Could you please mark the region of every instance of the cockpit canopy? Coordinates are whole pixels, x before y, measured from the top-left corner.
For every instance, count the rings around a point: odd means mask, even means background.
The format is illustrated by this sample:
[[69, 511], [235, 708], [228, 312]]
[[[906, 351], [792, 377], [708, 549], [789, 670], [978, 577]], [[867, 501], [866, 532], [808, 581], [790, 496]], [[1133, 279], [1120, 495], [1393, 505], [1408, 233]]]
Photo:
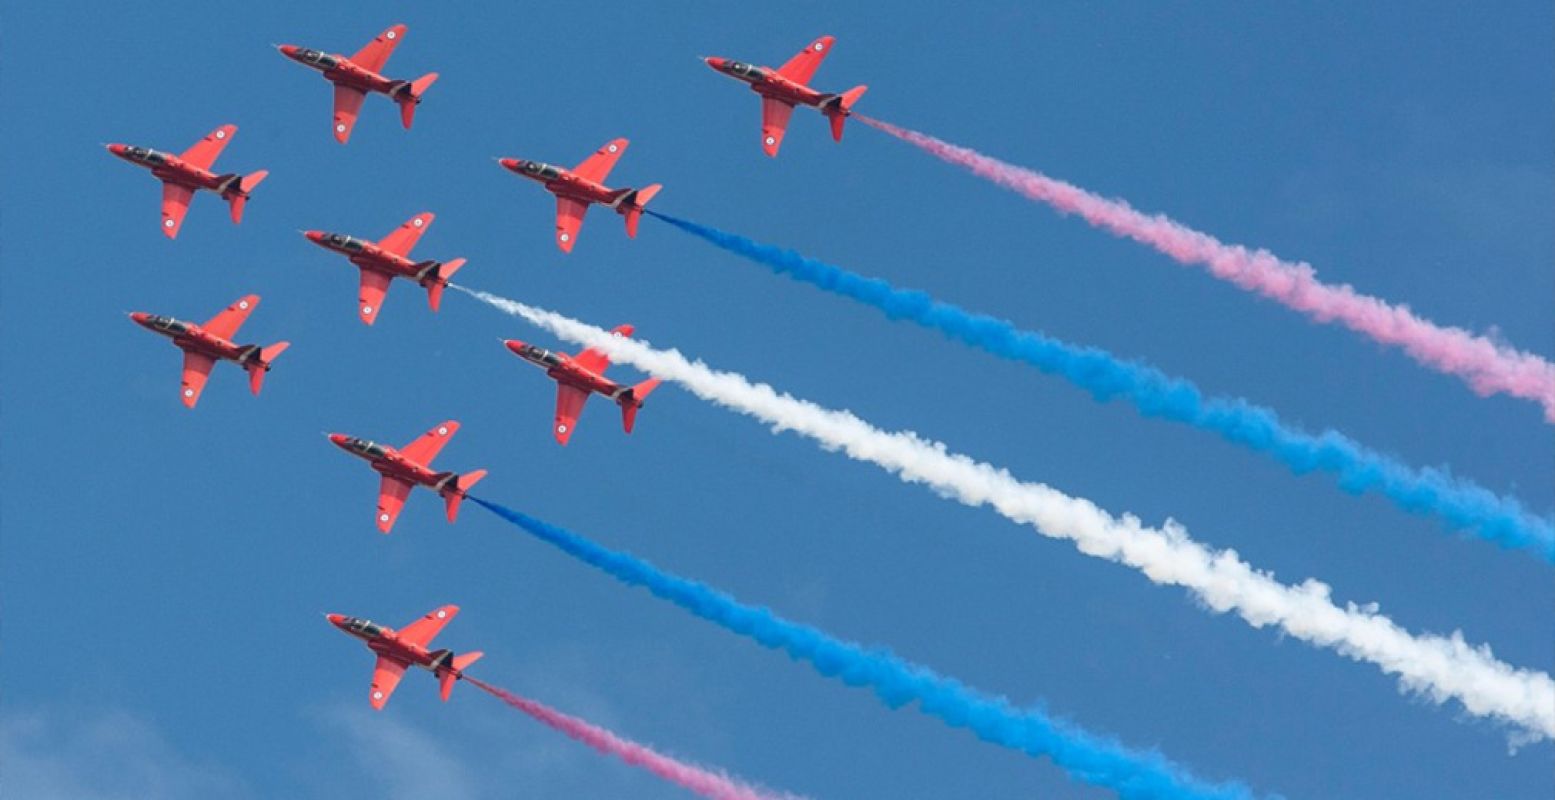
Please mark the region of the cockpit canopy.
[[347, 437], [345, 444], [351, 450], [365, 456], [376, 458], [380, 458], [386, 455], [385, 449], [380, 445], [372, 441], [355, 437]]
[[561, 172], [557, 167], [541, 162], [528, 160], [520, 161], [520, 168], [525, 175], [546, 180], [553, 180], [561, 177]]
[[148, 148], [133, 146], [125, 148], [125, 154], [134, 160], [141, 161], [155, 165], [160, 165], [166, 163], [166, 158], [163, 154]]
[[354, 632], [367, 637], [376, 637], [382, 634], [382, 628], [378, 625], [368, 620], [354, 617], [348, 617], [343, 623], [346, 628]]
[[764, 77], [764, 73], [760, 67], [742, 62], [731, 62], [729, 66], [729, 71], [735, 75], [752, 79], [759, 79]]
[[363, 242], [352, 237], [341, 234], [330, 233], [326, 237], [326, 242], [332, 247], [342, 249], [353, 252], [360, 252], [363, 248]]
[[535, 363], [555, 366], [561, 363], [559, 356], [545, 349], [532, 344], [525, 344], [520, 347], [520, 356]]
[[304, 62], [326, 68], [333, 68], [339, 65], [339, 61], [335, 57], [313, 49], [304, 49], [300, 51], [299, 56]]
[[188, 332], [188, 324], [170, 317], [151, 315], [146, 320], [149, 325], [158, 330], [176, 334], [183, 334]]

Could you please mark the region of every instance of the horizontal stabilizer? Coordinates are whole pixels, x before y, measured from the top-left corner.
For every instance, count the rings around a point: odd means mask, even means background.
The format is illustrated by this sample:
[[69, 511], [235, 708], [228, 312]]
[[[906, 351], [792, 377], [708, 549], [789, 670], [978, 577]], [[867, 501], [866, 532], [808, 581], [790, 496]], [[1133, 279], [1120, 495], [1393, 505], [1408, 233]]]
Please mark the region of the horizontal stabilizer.
[[460, 505], [466, 494], [474, 485], [487, 475], [487, 470], [477, 470], [457, 477], [453, 483], [442, 490], [448, 520], [451, 524], [456, 521]]
[[646, 205], [663, 187], [659, 184], [652, 184], [639, 190], [632, 191], [619, 208], [625, 219], [626, 232], [630, 238], [635, 238], [643, 210]]
[[252, 394], [259, 395], [262, 387], [264, 377], [276, 357], [289, 347], [289, 342], [282, 341], [261, 349], [256, 360], [250, 362], [247, 366]]
[[427, 279], [424, 284], [428, 292], [428, 300], [430, 308], [435, 312], [439, 310], [441, 299], [449, 278], [467, 262], [465, 258], [457, 258], [439, 265]]
[[440, 697], [445, 703], [449, 698], [455, 682], [461, 677], [463, 669], [481, 658], [484, 654], [478, 650], [473, 652], [457, 655], [452, 660], [452, 668], [439, 673], [438, 677], [439, 681]]
[[845, 121], [850, 112], [851, 108], [867, 90], [867, 86], [860, 85], [832, 98], [823, 108], [823, 112], [828, 116], [832, 134], [834, 140], [840, 142], [842, 138]]
[[622, 394], [618, 401], [622, 409], [623, 421], [623, 426], [626, 433], [630, 434], [633, 429], [637, 412], [643, 404], [644, 399], [662, 382], [657, 378], [651, 378], [632, 387]]
[[439, 77], [438, 73], [433, 72], [415, 80], [396, 94], [395, 98], [400, 107], [403, 127], [409, 130], [412, 126], [415, 109], [420, 102], [423, 94]]

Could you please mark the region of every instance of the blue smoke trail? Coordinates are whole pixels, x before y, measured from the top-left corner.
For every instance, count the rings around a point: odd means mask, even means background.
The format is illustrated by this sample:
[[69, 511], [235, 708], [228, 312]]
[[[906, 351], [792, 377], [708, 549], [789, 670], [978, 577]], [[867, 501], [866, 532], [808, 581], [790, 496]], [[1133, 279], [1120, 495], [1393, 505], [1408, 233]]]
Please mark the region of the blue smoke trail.
[[794, 660], [807, 662], [821, 675], [839, 679], [850, 686], [868, 686], [889, 707], [895, 709], [917, 700], [920, 710], [954, 727], [967, 727], [981, 739], [1034, 756], [1047, 755], [1075, 780], [1116, 790], [1123, 798], [1249, 800], [1253, 793], [1240, 783], [1208, 785], [1154, 751], [1133, 751], [1108, 738], [1088, 733], [1037, 708], [1017, 709], [1003, 698], [988, 696], [921, 666], [907, 662], [887, 650], [838, 640], [815, 628], [785, 620], [765, 608], [748, 606], [703, 584], [661, 571], [650, 563], [604, 547], [577, 534], [500, 505], [470, 495], [469, 499], [545, 542], [631, 586], [647, 588], [654, 595], [769, 648], [784, 650]]
[[1241, 399], [1209, 397], [1189, 380], [1171, 377], [1153, 367], [1121, 359], [1101, 349], [1072, 345], [1016, 326], [1008, 321], [967, 311], [917, 290], [900, 289], [883, 280], [865, 277], [791, 251], [650, 210], [649, 215], [781, 274], [880, 309], [890, 320], [909, 320], [995, 355], [1031, 365], [1048, 374], [1058, 375], [1086, 390], [1103, 403], [1119, 397], [1132, 402], [1143, 416], [1176, 420], [1220, 435], [1223, 439], [1271, 455], [1298, 475], [1317, 470], [1337, 475], [1340, 487], [1349, 493], [1378, 492], [1409, 513], [1437, 515], [1450, 529], [1467, 531], [1503, 547], [1527, 549], [1555, 563], [1555, 523], [1527, 512], [1517, 500], [1498, 496], [1443, 469], [1414, 469], [1330, 429], [1314, 436], [1283, 424], [1274, 412]]

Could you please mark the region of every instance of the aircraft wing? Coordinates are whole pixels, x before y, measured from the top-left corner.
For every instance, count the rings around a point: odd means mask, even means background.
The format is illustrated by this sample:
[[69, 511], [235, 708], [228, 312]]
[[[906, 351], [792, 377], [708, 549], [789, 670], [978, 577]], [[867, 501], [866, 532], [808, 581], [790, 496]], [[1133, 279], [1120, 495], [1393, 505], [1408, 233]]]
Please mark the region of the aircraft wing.
[[442, 628], [456, 616], [459, 611], [458, 605], [445, 605], [428, 613], [401, 629], [399, 633], [401, 640], [424, 647], [429, 644]]
[[340, 84], [334, 84], [333, 125], [335, 138], [343, 144], [347, 142], [355, 125], [360, 109], [366, 97], [365, 93], [357, 89]]
[[770, 156], [776, 156], [795, 106], [784, 101], [764, 96], [762, 100], [762, 137], [764, 150]]
[[212, 318], [202, 326], [208, 333], [230, 341], [256, 306], [260, 299], [258, 295], [251, 294], [239, 299]]
[[558, 245], [562, 251], [569, 252], [572, 248], [588, 207], [587, 203], [569, 198], [558, 196], [557, 201], [556, 235]]
[[413, 487], [410, 483], [385, 475], [381, 481], [377, 510], [377, 525], [380, 532], [387, 534], [392, 528], [405, 502]]
[[619, 138], [611, 141], [602, 146], [572, 170], [575, 175], [591, 181], [602, 183], [606, 178], [628, 146], [630, 140], [623, 138]]
[[370, 702], [374, 710], [381, 710], [388, 701], [401, 679], [408, 665], [380, 655], [376, 662], [371, 685]]
[[212, 357], [192, 351], [185, 351], [180, 396], [185, 407], [193, 408], [197, 402], [215, 362]]
[[459, 429], [459, 423], [453, 420], [448, 420], [434, 427], [400, 450], [402, 455], [425, 466], [429, 466], [442, 449]]
[[178, 158], [201, 169], [208, 170], [225, 147], [230, 141], [237, 129], [237, 125], [227, 124], [213, 131], [181, 154]]
[[385, 299], [392, 277], [372, 269], [361, 268], [359, 288], [359, 314], [363, 322], [369, 325], [373, 323]]
[[392, 53], [402, 39], [408, 28], [403, 24], [397, 24], [382, 33], [350, 57], [351, 61], [363, 68], [375, 73], [381, 71]]
[[[573, 358], [574, 362], [585, 369], [600, 375], [610, 366], [609, 356], [596, 348], [590, 348], [583, 351]], [[621, 337], [630, 337], [634, 331], [634, 327], [628, 323], [617, 327], [612, 330], [612, 334]]]
[[582, 389], [558, 382], [557, 404], [553, 431], [557, 441], [565, 447], [573, 432], [578, 419], [590, 393]]
[[194, 190], [181, 185], [164, 181], [162, 195], [162, 226], [164, 234], [170, 238], [176, 238], [193, 196]]
[[377, 243], [379, 247], [400, 256], [407, 256], [434, 220], [435, 215], [429, 212], [424, 212], [407, 221], [390, 233]]
[[828, 35], [816, 39], [779, 68], [778, 73], [784, 77], [801, 84], [808, 84], [816, 70], [828, 54], [834, 41], [834, 37]]

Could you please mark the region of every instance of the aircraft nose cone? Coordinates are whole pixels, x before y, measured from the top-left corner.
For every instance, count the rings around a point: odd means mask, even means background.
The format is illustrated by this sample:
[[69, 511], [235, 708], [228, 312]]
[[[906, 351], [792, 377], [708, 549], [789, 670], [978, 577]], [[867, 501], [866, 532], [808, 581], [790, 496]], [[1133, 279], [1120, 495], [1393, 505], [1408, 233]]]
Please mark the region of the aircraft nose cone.
[[517, 171], [519, 168], [519, 160], [512, 158], [499, 158], [498, 163], [503, 167], [511, 171]]
[[116, 143], [106, 144], [106, 149], [113, 155], [122, 157], [127, 149], [127, 145]]
[[727, 63], [726, 59], [718, 57], [704, 57], [703, 60], [709, 67], [717, 71], [723, 71]]
[[292, 45], [277, 45], [277, 49], [285, 56], [291, 58], [295, 58], [299, 48]]
[[515, 354], [519, 354], [526, 344], [520, 340], [510, 339], [503, 342], [506, 347]]
[[131, 312], [129, 315], [132, 320], [133, 321], [138, 324], [145, 325], [150, 315], [144, 312]]
[[310, 241], [316, 244], [321, 244], [326, 236], [325, 232], [313, 230], [309, 230], [307, 231], [303, 231], [303, 235]]
[[341, 626], [344, 622], [346, 616], [339, 614], [325, 614], [326, 618], [332, 625]]
[[329, 439], [333, 444], [341, 447], [345, 447], [349, 437], [343, 434], [336, 433], [327, 434]]

